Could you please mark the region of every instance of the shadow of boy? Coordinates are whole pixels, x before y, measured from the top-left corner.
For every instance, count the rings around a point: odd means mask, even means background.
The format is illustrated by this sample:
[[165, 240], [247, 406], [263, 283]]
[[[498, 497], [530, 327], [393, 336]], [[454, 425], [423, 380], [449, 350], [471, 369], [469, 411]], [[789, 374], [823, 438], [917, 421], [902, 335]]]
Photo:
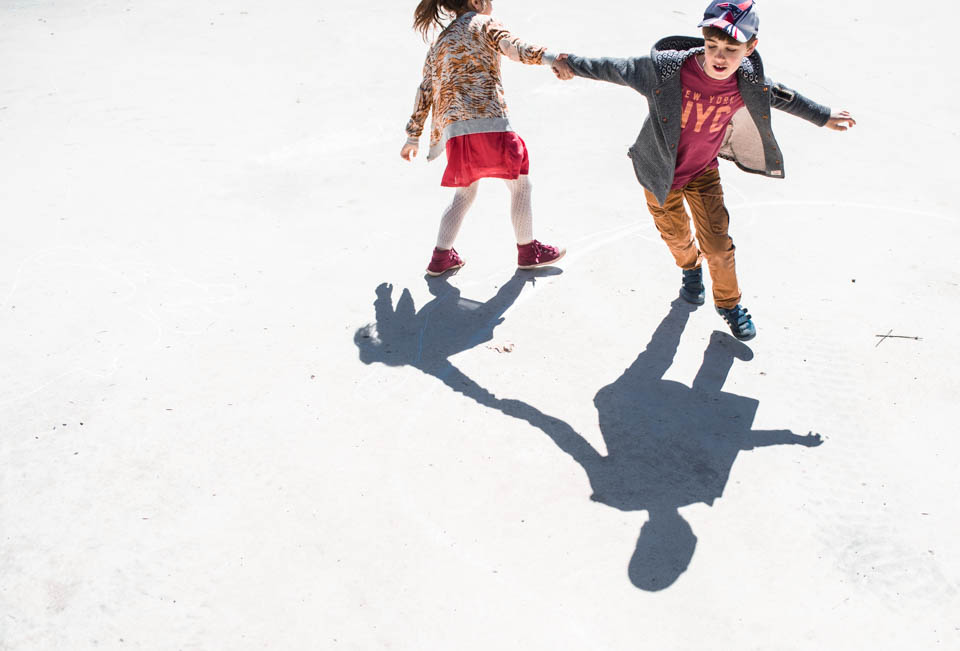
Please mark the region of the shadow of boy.
[[594, 401], [608, 454], [602, 456], [585, 439], [562, 428], [543, 430], [585, 469], [594, 492], [590, 499], [624, 511], [647, 510], [650, 517], [643, 527], [627, 571], [632, 583], [641, 589], [653, 591], [669, 587], [686, 570], [693, 555], [697, 538], [677, 509], [699, 502], [711, 505], [722, 495], [738, 452], [764, 446], [787, 444], [814, 446], [821, 445], [820, 435], [799, 436], [788, 430], [752, 430], [759, 401], [721, 390], [735, 359], [750, 361], [753, 351], [727, 333], [714, 332], [705, 351], [702, 364], [691, 386], [662, 378], [674, 360], [683, 328], [695, 307], [677, 298], [645, 349], [617, 380], [597, 392]]

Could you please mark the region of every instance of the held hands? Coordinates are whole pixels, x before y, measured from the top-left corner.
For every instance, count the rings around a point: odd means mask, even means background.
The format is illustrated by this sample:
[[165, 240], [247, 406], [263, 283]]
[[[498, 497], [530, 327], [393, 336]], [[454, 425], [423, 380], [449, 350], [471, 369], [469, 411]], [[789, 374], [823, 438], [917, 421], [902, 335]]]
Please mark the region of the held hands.
[[418, 145], [409, 143], [405, 143], [401, 150], [400, 155], [404, 160], [411, 161], [415, 158], [418, 152]]
[[574, 78], [575, 75], [572, 69], [566, 61], [569, 55], [565, 53], [558, 55], [552, 67], [554, 73], [558, 79], [566, 81]]
[[848, 111], [843, 110], [841, 111], [833, 111], [825, 126], [830, 129], [838, 131], [845, 131], [857, 124], [855, 120]]

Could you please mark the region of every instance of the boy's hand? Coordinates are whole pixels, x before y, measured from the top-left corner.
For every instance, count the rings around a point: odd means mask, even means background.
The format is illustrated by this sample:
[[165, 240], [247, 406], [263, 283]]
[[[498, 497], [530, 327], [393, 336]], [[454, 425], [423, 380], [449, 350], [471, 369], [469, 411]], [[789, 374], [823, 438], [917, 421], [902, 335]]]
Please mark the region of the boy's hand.
[[802, 441], [802, 445], [809, 447], [816, 447], [822, 444], [823, 440], [820, 434], [816, 432], [816, 434], [811, 431], [806, 436], [800, 437]]
[[404, 160], [411, 161], [417, 155], [418, 151], [418, 145], [406, 143], [401, 150], [400, 155]]
[[841, 131], [845, 131], [852, 127], [857, 123], [848, 111], [844, 110], [842, 111], [833, 111], [825, 126], [833, 130]]
[[565, 53], [558, 55], [552, 67], [552, 69], [559, 80], [568, 80], [573, 79], [575, 75], [571, 67], [565, 62], [568, 57], [568, 54]]

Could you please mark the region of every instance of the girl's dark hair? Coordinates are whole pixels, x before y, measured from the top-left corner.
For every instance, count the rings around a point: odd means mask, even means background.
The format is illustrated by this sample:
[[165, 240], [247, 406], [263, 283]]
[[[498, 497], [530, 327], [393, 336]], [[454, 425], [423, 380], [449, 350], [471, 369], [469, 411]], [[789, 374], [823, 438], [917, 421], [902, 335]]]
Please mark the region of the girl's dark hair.
[[470, 0], [420, 0], [415, 10], [413, 28], [421, 34], [426, 41], [430, 32], [435, 26], [443, 27], [443, 20], [450, 18], [459, 14], [464, 13], [470, 9]]

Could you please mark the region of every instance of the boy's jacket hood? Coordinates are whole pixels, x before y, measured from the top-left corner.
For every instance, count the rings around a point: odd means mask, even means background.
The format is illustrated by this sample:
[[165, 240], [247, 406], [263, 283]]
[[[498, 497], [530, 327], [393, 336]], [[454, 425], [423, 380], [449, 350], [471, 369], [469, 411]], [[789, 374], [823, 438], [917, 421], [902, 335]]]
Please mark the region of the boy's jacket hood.
[[[651, 57], [657, 68], [661, 83], [675, 75], [679, 72], [683, 64], [690, 56], [702, 53], [706, 44], [703, 38], [683, 36], [671, 36], [663, 38], [656, 42], [651, 51]], [[754, 84], [762, 84], [764, 79], [763, 66], [759, 54], [755, 48], [753, 53], [742, 60], [738, 73], [740, 78]]]

